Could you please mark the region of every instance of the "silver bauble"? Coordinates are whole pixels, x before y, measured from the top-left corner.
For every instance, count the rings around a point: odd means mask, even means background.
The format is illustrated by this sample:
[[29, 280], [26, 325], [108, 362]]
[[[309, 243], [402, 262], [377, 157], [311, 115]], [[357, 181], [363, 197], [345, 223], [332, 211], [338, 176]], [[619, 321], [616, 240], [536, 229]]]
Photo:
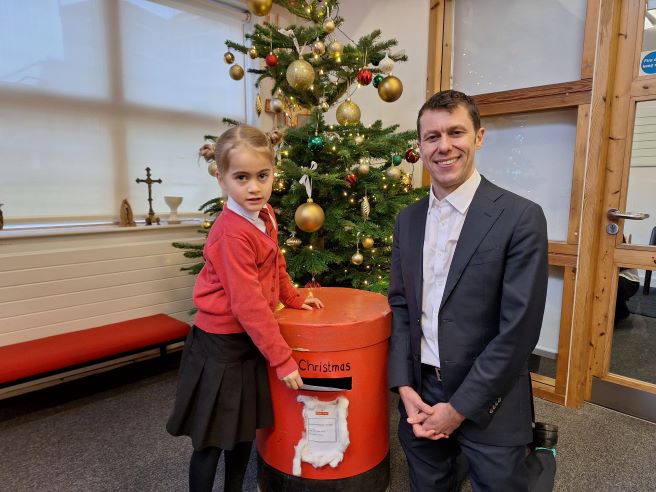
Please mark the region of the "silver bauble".
[[282, 100], [278, 98], [275, 97], [270, 100], [270, 109], [275, 113], [282, 113], [284, 110], [284, 104]]

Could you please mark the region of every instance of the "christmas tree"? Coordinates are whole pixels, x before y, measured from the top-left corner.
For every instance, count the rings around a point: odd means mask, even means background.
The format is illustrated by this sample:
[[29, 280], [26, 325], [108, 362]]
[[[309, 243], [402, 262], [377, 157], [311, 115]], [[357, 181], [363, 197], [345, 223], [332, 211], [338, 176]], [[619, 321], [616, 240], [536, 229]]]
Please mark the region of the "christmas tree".
[[[340, 31], [343, 20], [338, 14], [339, 2], [335, 0], [275, 0], [278, 4], [300, 19], [301, 24], [280, 28], [266, 22], [256, 25], [253, 33], [246, 35], [250, 46], [227, 41], [228, 52], [224, 56], [231, 77], [238, 81], [244, 76], [244, 68], [235, 63], [234, 50], [265, 61], [261, 67], [248, 70], [258, 76], [256, 86], [266, 79], [273, 80], [272, 96], [267, 106], [287, 121], [305, 113], [304, 124], [297, 128], [281, 128], [281, 140], [275, 145], [277, 158], [273, 193], [270, 202], [278, 216], [280, 245], [286, 258], [288, 271], [298, 286], [347, 286], [385, 293], [388, 286], [392, 239], [395, 216], [404, 207], [426, 194], [426, 189], [413, 189], [410, 174], [403, 172], [400, 166], [404, 160], [414, 164], [419, 159], [414, 131], [397, 132], [398, 125], [384, 128], [380, 120], [366, 127], [360, 121], [361, 110], [351, 97], [358, 90], [377, 89], [382, 104], [396, 101], [402, 94], [402, 82], [392, 74], [394, 64], [408, 59], [403, 53], [392, 54], [390, 50], [398, 43], [394, 40], [380, 40], [381, 32], [377, 30], [360, 38], [357, 42], [340, 42], [335, 33]], [[253, 15], [268, 15], [272, 0], [249, 0], [248, 5]], [[224, 199], [213, 199], [200, 208], [212, 218], [222, 209]], [[208, 143], [201, 154], [210, 162], [209, 173], [216, 174], [211, 141], [217, 137], [207, 135]], [[187, 257], [202, 257], [202, 246], [175, 244], [184, 249]], [[338, 125], [327, 125], [323, 114], [335, 105]], [[258, 93], [256, 103], [258, 115], [264, 106]], [[194, 274], [201, 268], [201, 264], [191, 269]], [[204, 227], [209, 229], [211, 222], [206, 220]]]

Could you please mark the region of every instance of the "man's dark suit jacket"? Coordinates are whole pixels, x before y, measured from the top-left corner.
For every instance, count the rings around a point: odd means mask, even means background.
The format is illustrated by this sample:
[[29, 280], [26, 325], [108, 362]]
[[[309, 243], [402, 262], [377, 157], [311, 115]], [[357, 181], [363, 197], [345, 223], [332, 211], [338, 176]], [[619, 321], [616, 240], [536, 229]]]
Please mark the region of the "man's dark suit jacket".
[[[527, 361], [539, 338], [546, 296], [548, 269], [546, 221], [540, 206], [493, 184], [483, 177], [467, 213], [451, 264], [440, 308], [438, 337], [442, 382], [446, 398], [466, 419], [458, 429], [468, 439], [486, 444], [514, 446], [528, 443], [532, 440], [531, 415]], [[393, 324], [389, 360], [389, 382], [391, 389], [409, 384], [421, 395], [421, 364], [420, 353], [423, 274], [423, 246], [428, 203], [428, 196], [403, 210], [397, 218], [394, 235], [389, 301], [393, 314]]]

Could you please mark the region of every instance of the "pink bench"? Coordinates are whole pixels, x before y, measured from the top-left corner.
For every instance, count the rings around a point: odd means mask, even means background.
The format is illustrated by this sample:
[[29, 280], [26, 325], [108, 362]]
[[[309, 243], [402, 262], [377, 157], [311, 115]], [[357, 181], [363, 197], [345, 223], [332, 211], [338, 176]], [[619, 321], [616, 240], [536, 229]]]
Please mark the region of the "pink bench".
[[185, 340], [190, 327], [188, 324], [164, 314], [145, 317], [48, 337], [0, 347], [0, 388], [27, 381], [34, 378], [46, 376], [62, 371], [151, 349], [160, 348], [161, 354], [165, 353], [166, 345]]

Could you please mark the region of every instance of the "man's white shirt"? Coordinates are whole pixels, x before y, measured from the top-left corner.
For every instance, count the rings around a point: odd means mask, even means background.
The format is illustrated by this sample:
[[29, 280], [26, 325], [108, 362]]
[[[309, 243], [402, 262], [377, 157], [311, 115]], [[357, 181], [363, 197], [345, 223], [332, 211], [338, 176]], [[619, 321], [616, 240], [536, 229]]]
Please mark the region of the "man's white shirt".
[[445, 285], [455, 250], [470, 205], [481, 180], [481, 176], [475, 169], [473, 174], [461, 185], [442, 200], [437, 199], [431, 186], [425, 230], [425, 237], [423, 249], [423, 284], [421, 325], [422, 329], [421, 348], [421, 362], [440, 368], [438, 336], [439, 325], [438, 321], [439, 309], [443, 297]]

